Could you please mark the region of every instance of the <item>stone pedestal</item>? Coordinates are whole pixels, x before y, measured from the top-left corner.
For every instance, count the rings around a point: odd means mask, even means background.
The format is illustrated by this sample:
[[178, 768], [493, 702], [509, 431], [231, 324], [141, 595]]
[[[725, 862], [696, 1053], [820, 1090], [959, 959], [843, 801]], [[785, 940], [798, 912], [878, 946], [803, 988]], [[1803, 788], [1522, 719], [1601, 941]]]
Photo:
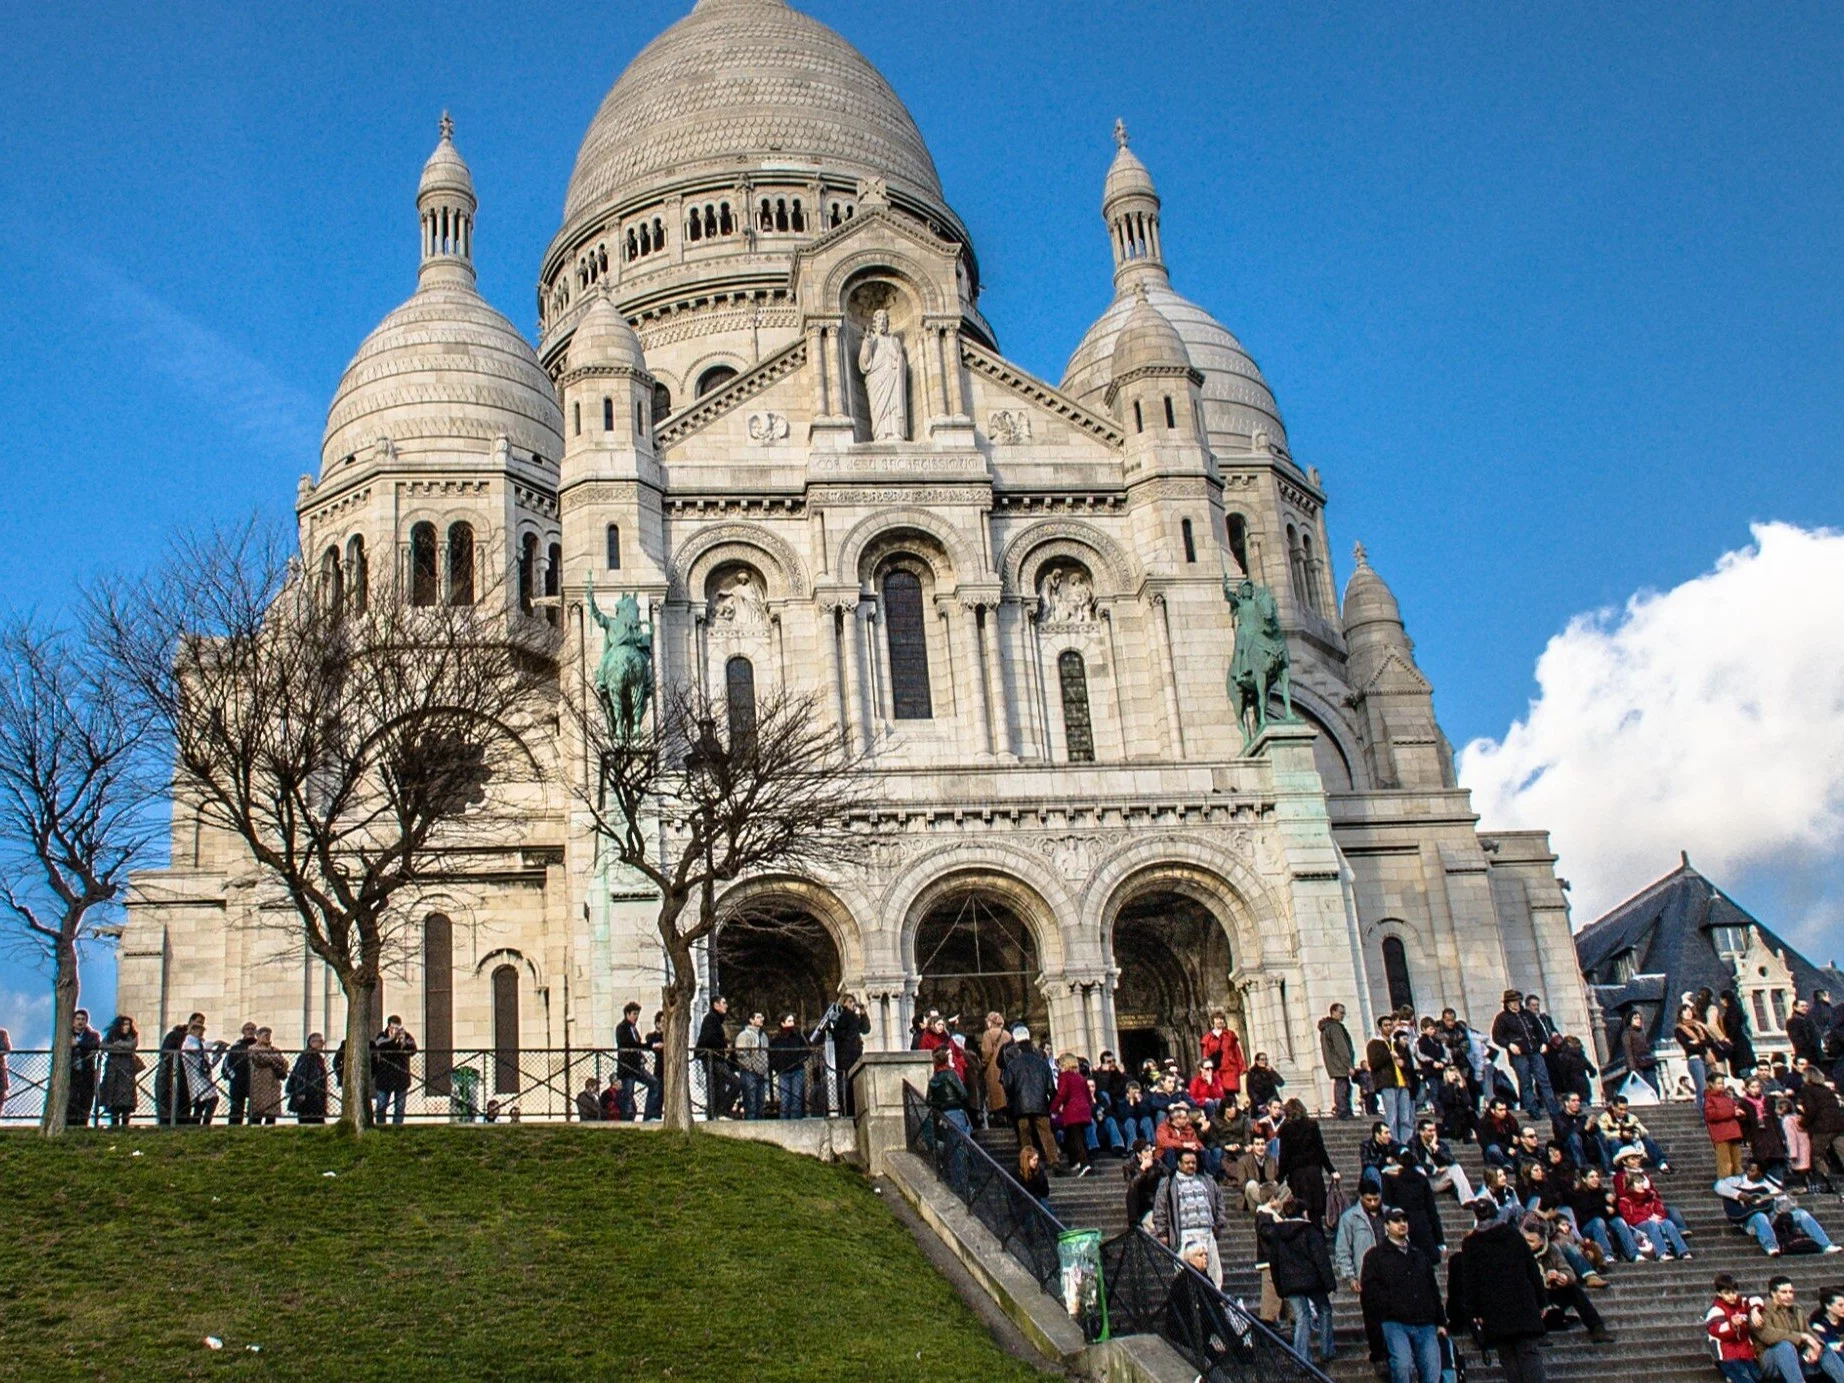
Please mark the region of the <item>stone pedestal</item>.
[[871, 1176], [884, 1175], [889, 1154], [906, 1149], [903, 1089], [906, 1083], [922, 1092], [932, 1074], [932, 1058], [927, 1051], [867, 1052], [850, 1072], [857, 1112], [857, 1146], [860, 1159]]

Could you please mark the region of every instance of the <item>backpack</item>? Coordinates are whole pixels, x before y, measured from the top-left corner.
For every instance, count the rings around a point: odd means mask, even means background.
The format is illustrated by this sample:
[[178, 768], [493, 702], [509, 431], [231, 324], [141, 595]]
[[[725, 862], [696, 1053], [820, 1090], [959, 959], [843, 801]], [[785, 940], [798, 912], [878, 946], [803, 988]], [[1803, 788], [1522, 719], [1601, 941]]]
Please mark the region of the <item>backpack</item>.
[[1822, 1251], [1818, 1243], [1798, 1229], [1789, 1211], [1783, 1211], [1773, 1217], [1773, 1230], [1784, 1255], [1804, 1255], [1817, 1254]]

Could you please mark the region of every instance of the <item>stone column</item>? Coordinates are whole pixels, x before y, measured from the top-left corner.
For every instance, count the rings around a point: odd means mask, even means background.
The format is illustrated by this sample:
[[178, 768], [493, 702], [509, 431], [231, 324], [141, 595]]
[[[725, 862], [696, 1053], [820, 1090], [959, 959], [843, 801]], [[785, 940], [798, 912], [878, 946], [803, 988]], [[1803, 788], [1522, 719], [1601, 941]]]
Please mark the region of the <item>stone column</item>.
[[980, 620], [985, 661], [989, 723], [989, 741], [995, 754], [1011, 757], [1007, 708], [1004, 697], [1004, 680], [999, 658], [997, 628], [999, 604], [996, 599], [986, 605]]
[[890, 731], [891, 693], [891, 675], [888, 660], [888, 643], [884, 627], [884, 612], [880, 600], [871, 602], [867, 619], [867, 633], [871, 643], [869, 666], [871, 672], [870, 685], [871, 715], [868, 725], [877, 726], [887, 735]]
[[982, 667], [983, 658], [977, 629], [978, 609], [976, 602], [964, 600], [960, 603], [958, 620], [966, 635], [960, 641], [964, 650], [964, 668], [974, 693], [974, 703], [984, 752], [988, 757], [994, 753], [995, 747], [987, 686]]
[[1164, 593], [1153, 594], [1152, 600], [1158, 627], [1154, 640], [1157, 650], [1160, 677], [1174, 756], [1182, 759], [1186, 754], [1184, 736], [1178, 701], [1168, 608]]
[[1048, 759], [1048, 729], [1044, 724], [1038, 680], [1039, 651], [1037, 644], [1036, 613], [1038, 602], [1036, 597], [1023, 597], [1018, 602], [1021, 618], [1016, 644], [1019, 652], [1020, 688], [1024, 704], [1020, 719], [1020, 757], [1028, 759]]
[[1130, 741], [1121, 694], [1121, 672], [1119, 651], [1111, 605], [1097, 603], [1097, 613], [1104, 626], [1109, 658], [1109, 679], [1111, 687], [1116, 729], [1120, 742], [1120, 756], [1123, 761], [1130, 757], [1128, 750]]
[[868, 750], [868, 739], [864, 728], [861, 677], [860, 627], [861, 621], [858, 602], [850, 601], [839, 604], [842, 616], [840, 633], [844, 643], [842, 654], [844, 661], [846, 739], [854, 754]]

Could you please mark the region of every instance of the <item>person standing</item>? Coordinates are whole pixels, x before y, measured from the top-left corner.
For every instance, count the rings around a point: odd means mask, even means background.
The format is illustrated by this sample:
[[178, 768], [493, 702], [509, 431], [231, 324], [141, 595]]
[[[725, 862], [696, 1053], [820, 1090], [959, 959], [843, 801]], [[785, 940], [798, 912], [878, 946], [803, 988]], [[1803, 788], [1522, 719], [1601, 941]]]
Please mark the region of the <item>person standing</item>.
[[1379, 1322], [1372, 1305], [1362, 1297], [1361, 1273], [1366, 1256], [1384, 1237], [1381, 1182], [1373, 1172], [1366, 1172], [1360, 1182], [1358, 1201], [1343, 1213], [1336, 1228], [1333, 1253], [1335, 1276], [1358, 1296], [1371, 1364], [1378, 1366], [1386, 1365], [1388, 1357]]
[[1243, 1074], [1247, 1068], [1247, 1061], [1238, 1033], [1229, 1026], [1226, 1014], [1218, 1010], [1211, 1015], [1211, 1028], [1200, 1041], [1200, 1058], [1214, 1064], [1219, 1083], [1226, 1095], [1242, 1092]]
[[708, 1010], [702, 1019], [695, 1044], [697, 1055], [704, 1069], [707, 1119], [729, 1117], [734, 1097], [731, 1087], [731, 1071], [726, 1056], [730, 1043], [725, 1027], [728, 1002], [723, 996], [713, 996]]
[[1726, 1086], [1726, 1077], [1717, 1070], [1709, 1075], [1703, 1101], [1703, 1117], [1715, 1152], [1716, 1176], [1720, 1180], [1739, 1174], [1742, 1170], [1744, 1142], [1739, 1105]]
[[1311, 1117], [1300, 1099], [1291, 1099], [1284, 1106], [1285, 1118], [1278, 1135], [1277, 1172], [1314, 1225], [1324, 1225], [1328, 1196], [1327, 1176], [1335, 1183], [1340, 1178], [1327, 1150], [1319, 1123]]
[[1502, 1010], [1493, 1022], [1492, 1041], [1510, 1057], [1517, 1083], [1520, 1105], [1529, 1116], [1552, 1113], [1556, 1103], [1550, 1084], [1545, 1054], [1547, 1035], [1538, 1016], [1530, 1011], [1519, 991], [1507, 988], [1502, 995]]
[[1457, 1260], [1461, 1302], [1480, 1345], [1497, 1351], [1507, 1383], [1544, 1383], [1545, 1373], [1538, 1345], [1545, 1333], [1546, 1289], [1541, 1269], [1518, 1227], [1497, 1219], [1494, 1207], [1484, 1200], [1474, 1205], [1475, 1228], [1463, 1238]]
[[245, 1055], [248, 1071], [249, 1123], [271, 1125], [276, 1123], [282, 1107], [282, 1087], [289, 1070], [286, 1056], [274, 1047], [271, 1028], [259, 1027], [254, 1042]]
[[157, 1055], [155, 1088], [156, 1122], [164, 1127], [190, 1122], [190, 1097], [182, 1052], [190, 1021], [203, 1021], [203, 1014], [191, 1014], [188, 1023], [177, 1024], [162, 1038]]
[[775, 1078], [780, 1120], [795, 1120], [805, 1118], [806, 1070], [811, 1048], [797, 1026], [796, 1015], [789, 1013], [783, 1015], [778, 1030], [769, 1043], [769, 1062]]
[[246, 1053], [255, 1043], [258, 1025], [247, 1021], [242, 1027], [239, 1038], [229, 1046], [223, 1059], [222, 1068], [228, 1095], [227, 1124], [240, 1127], [245, 1121], [249, 1097], [249, 1070]]
[[384, 1124], [387, 1108], [392, 1112], [392, 1122], [400, 1126], [404, 1121], [406, 1097], [410, 1084], [411, 1057], [417, 1050], [415, 1039], [404, 1027], [399, 1015], [388, 1016], [385, 1029], [370, 1041], [374, 1098], [374, 1124]]
[[99, 1055], [102, 1044], [100, 1034], [90, 1026], [88, 1010], [76, 1009], [73, 1018], [70, 1052], [70, 1080], [66, 1109], [66, 1127], [82, 1127], [88, 1123], [96, 1097]]
[[289, 1073], [286, 1087], [287, 1107], [295, 1114], [298, 1125], [320, 1125], [325, 1123], [328, 1110], [329, 1073], [324, 1051], [325, 1039], [319, 1032], [308, 1035], [306, 1049], [299, 1053]]
[[[579, 1122], [603, 1122], [600, 1094], [600, 1082], [592, 1075], [585, 1079], [584, 1088], [574, 1097]], [[632, 1118], [631, 1105], [628, 1110], [627, 1117]]]
[[755, 1011], [738, 1033], [734, 1045], [735, 1068], [741, 1085], [743, 1117], [747, 1122], [762, 1119], [770, 1073], [768, 1048], [769, 1040], [765, 1028], [765, 1014]]
[[194, 1013], [188, 1022], [180, 1047], [181, 1062], [184, 1068], [184, 1086], [189, 1102], [186, 1117], [181, 1122], [209, 1126], [220, 1101], [221, 1092], [215, 1077], [215, 1069], [224, 1057], [228, 1045], [220, 1041], [209, 1045], [205, 1042], [206, 1022], [204, 1014]]
[[986, 1016], [984, 1029], [979, 1040], [979, 1050], [985, 1106], [985, 1119], [987, 1127], [992, 1127], [1005, 1116], [1007, 1108], [1002, 1078], [1005, 1052], [1013, 1040], [1005, 1027], [1003, 1015], [990, 1011]]
[[1074, 1055], [1066, 1053], [1058, 1059], [1058, 1076], [1049, 1111], [1053, 1126], [1060, 1127], [1065, 1159], [1077, 1176], [1086, 1176], [1092, 1170], [1087, 1149], [1087, 1132], [1093, 1123], [1094, 1109], [1087, 1079], [1080, 1070], [1080, 1064]]
[[1391, 1383], [1440, 1383], [1442, 1368], [1440, 1340], [1445, 1334], [1443, 1308], [1432, 1259], [1410, 1243], [1408, 1215], [1399, 1206], [1392, 1206], [1384, 1211], [1385, 1238], [1364, 1257], [1359, 1289], [1367, 1305], [1376, 1312], [1387, 1351]]
[[1635, 1011], [1629, 1017], [1622, 1034], [1622, 1048], [1628, 1071], [1644, 1080], [1656, 1094], [1663, 1096], [1657, 1072], [1658, 1062], [1647, 1034], [1647, 1019], [1644, 1013]]
[[131, 1015], [118, 1015], [103, 1033], [101, 1047], [105, 1062], [98, 1098], [98, 1105], [108, 1113], [112, 1127], [128, 1126], [138, 1105], [138, 1074], [145, 1069], [145, 1062], [138, 1055], [138, 1033]]
[[1352, 1081], [1356, 1074], [1356, 1060], [1354, 1044], [1344, 1021], [1346, 1010], [1344, 1004], [1334, 1003], [1318, 1024], [1322, 1060], [1326, 1073], [1332, 1084], [1332, 1116], [1339, 1121], [1353, 1118], [1351, 1099]]
[[1153, 1235], [1181, 1257], [1193, 1243], [1205, 1243], [1208, 1256], [1208, 1275], [1219, 1290], [1222, 1285], [1222, 1267], [1216, 1237], [1228, 1227], [1219, 1187], [1214, 1180], [1199, 1173], [1198, 1154], [1186, 1148], [1178, 1156], [1176, 1170], [1161, 1183], [1153, 1208]]
[[1726, 1044], [1730, 1071], [1739, 1078], [1754, 1070], [1756, 1064], [1750, 1025], [1744, 1008], [1733, 989], [1724, 989], [1717, 1000], [1717, 1021], [1721, 1037]]
[[620, 1085], [619, 1106], [622, 1117], [630, 1121], [642, 1116], [636, 1112], [635, 1097], [636, 1088], [644, 1088], [647, 1092], [643, 1110], [655, 1112], [660, 1099], [658, 1080], [648, 1071], [644, 1040], [638, 1027], [641, 1005], [631, 1001], [624, 1006], [623, 1017], [616, 1030], [617, 1070]]
[[1365, 1064], [1369, 1074], [1370, 1087], [1380, 1101], [1384, 1121], [1388, 1124], [1392, 1141], [1398, 1145], [1406, 1145], [1413, 1137], [1414, 1109], [1408, 1074], [1401, 1063], [1393, 1037], [1396, 1021], [1393, 1015], [1378, 1019], [1378, 1034], [1367, 1043]]
[[1320, 1223], [1296, 1196], [1285, 1196], [1276, 1218], [1263, 1222], [1258, 1229], [1257, 1259], [1267, 1264], [1275, 1293], [1289, 1304], [1294, 1314], [1293, 1350], [1299, 1357], [1323, 1365], [1333, 1361], [1335, 1353], [1331, 1298], [1338, 1282]]
[[862, 1058], [865, 1038], [871, 1030], [870, 1019], [850, 993], [841, 996], [830, 1026], [839, 1096], [839, 1110], [842, 1117], [855, 1117], [856, 1103], [851, 1077], [853, 1070]]
[[1672, 1032], [1684, 1055], [1696, 1102], [1701, 1106], [1706, 1089], [1713, 1036], [1698, 1016], [1695, 1004], [1686, 1003], [1680, 1006], [1678, 1020]]
[[[956, 1072], [949, 1051], [938, 1047], [932, 1054], [932, 1074], [924, 1095], [928, 1105], [962, 1133], [971, 1137], [971, 1125], [969, 1115], [970, 1097], [964, 1083]], [[943, 1140], [952, 1142], [946, 1169], [950, 1183], [958, 1192], [964, 1194], [966, 1177], [966, 1150], [959, 1140]]]
[[1049, 1064], [1030, 1039], [1026, 1029], [1022, 1040], [1014, 1034], [1014, 1053], [1003, 1070], [1002, 1081], [1005, 1105], [1015, 1123], [1020, 1146], [1035, 1143], [1041, 1153], [1045, 1169], [1058, 1166], [1058, 1153], [1048, 1114], [1053, 1082]]
[[1786, 1031], [1794, 1059], [1803, 1058], [1813, 1065], [1822, 1064], [1823, 1056], [1822, 1040], [1823, 1032], [1813, 1016], [1811, 1002], [1802, 998], [1795, 1001], [1792, 1015], [1787, 1020]]

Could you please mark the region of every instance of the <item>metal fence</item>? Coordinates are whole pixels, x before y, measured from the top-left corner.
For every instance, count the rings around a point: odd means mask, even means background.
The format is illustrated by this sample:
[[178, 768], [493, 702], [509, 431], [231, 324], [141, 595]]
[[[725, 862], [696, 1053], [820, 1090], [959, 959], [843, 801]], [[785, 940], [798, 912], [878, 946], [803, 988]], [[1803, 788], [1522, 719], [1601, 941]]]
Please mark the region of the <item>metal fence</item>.
[[[1142, 1229], [1134, 1227], [1101, 1245], [1106, 1313], [1090, 1312], [1080, 1320], [1087, 1337], [1148, 1333], [1162, 1336], [1197, 1370], [1202, 1383], [1330, 1383], [1326, 1376], [1252, 1314]], [[1048, 1294], [1062, 1301], [1062, 1268], [1057, 1243], [1067, 1227], [973, 1139], [928, 1105], [922, 1095], [906, 1083], [904, 1093], [907, 1144], [911, 1152], [927, 1160], [941, 1179]]]
[[[599, 1093], [622, 1076], [621, 1055], [615, 1048], [424, 1049], [411, 1054], [401, 1110], [404, 1123], [561, 1122], [578, 1119], [577, 1096], [593, 1078]], [[712, 1118], [710, 1089], [717, 1091], [717, 1117], [743, 1117], [746, 1107], [756, 1118], [822, 1117], [842, 1112], [841, 1082], [824, 1045], [808, 1049], [802, 1061], [783, 1051], [761, 1081], [759, 1102], [754, 1095], [754, 1053], [698, 1053], [691, 1060], [689, 1079], [694, 1113]], [[239, 1082], [232, 1083], [223, 1053], [211, 1052], [212, 1080], [195, 1107], [187, 1092], [176, 1101], [178, 1054], [148, 1049], [135, 1052], [134, 1098], [125, 1115], [134, 1125], [197, 1125], [207, 1102], [212, 1123], [249, 1122], [252, 1114]], [[0, 1125], [36, 1125], [42, 1114], [52, 1067], [52, 1052], [35, 1049], [0, 1052]], [[108, 1077], [108, 1062], [125, 1060], [122, 1054], [96, 1055], [93, 1098], [81, 1107], [84, 1123], [107, 1126], [122, 1114], [106, 1104], [107, 1093], [122, 1086]], [[621, 1118], [657, 1116], [658, 1100], [641, 1080], [633, 1081], [631, 1112], [624, 1098]], [[342, 1110], [337, 1052], [327, 1051], [327, 1121], [337, 1120]], [[275, 1048], [291, 1073], [300, 1052]], [[642, 1056], [645, 1078], [657, 1082], [655, 1058]], [[285, 1094], [277, 1122], [296, 1123]], [[799, 1079], [782, 1079], [784, 1066], [799, 1070]], [[396, 1118], [394, 1098], [385, 1118]]]

